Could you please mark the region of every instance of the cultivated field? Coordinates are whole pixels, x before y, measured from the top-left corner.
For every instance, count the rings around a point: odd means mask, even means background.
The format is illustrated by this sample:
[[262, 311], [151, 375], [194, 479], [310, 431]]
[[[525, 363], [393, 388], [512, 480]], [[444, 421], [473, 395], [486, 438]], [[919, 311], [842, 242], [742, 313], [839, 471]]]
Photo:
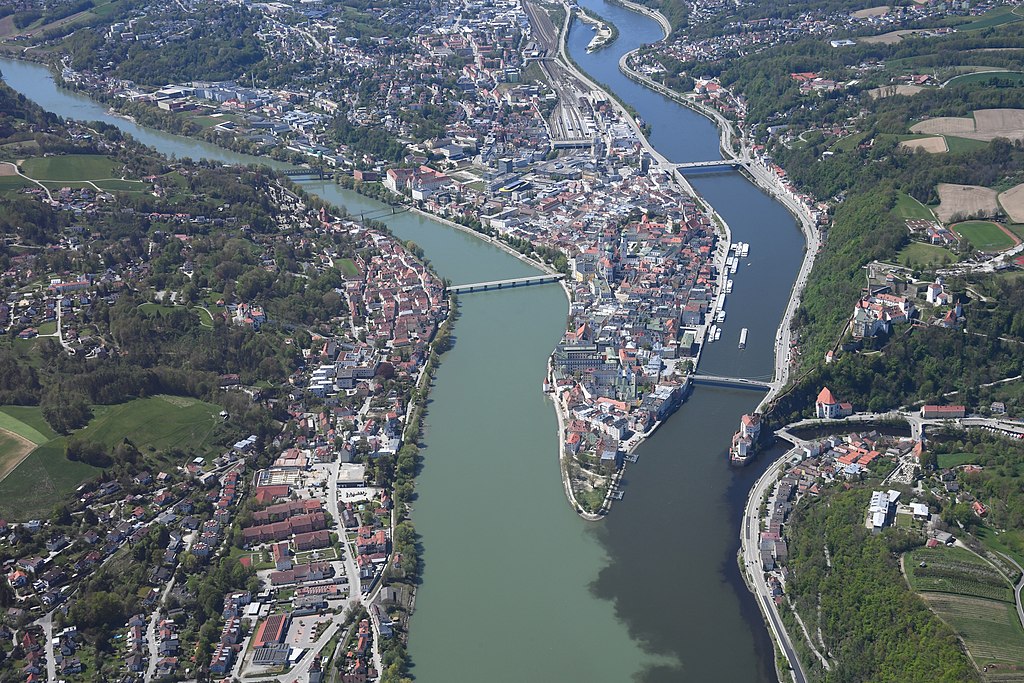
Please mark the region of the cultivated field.
[[894, 31], [879, 35], [860, 38], [857, 38], [857, 42], [870, 43], [893, 44], [900, 42], [905, 35], [910, 35], [926, 31], [922, 29], [907, 29]]
[[930, 153], [944, 153], [948, 151], [946, 140], [942, 137], [930, 137], [908, 140], [904, 140], [899, 143], [901, 147], [915, 151], [922, 151]]
[[60, 437], [37, 448], [0, 483], [0, 516], [8, 520], [21, 521], [50, 515], [54, 507], [68, 496], [84, 481], [99, 474], [102, 470], [80, 462], [67, 461], [64, 451], [66, 438]]
[[1007, 578], [986, 560], [963, 548], [919, 548], [904, 554], [903, 565], [911, 587], [919, 592], [933, 610], [957, 632], [985, 680], [1007, 680], [1006, 673], [1020, 667], [1024, 675], [1024, 632], [1017, 614], [1013, 591]]
[[35, 447], [31, 441], [10, 431], [0, 429], [0, 482], [22, 462]]
[[989, 188], [977, 186], [941, 183], [936, 187], [940, 198], [940, 203], [936, 211], [936, 215], [942, 222], [947, 223], [959, 219], [984, 217], [996, 214], [999, 209], [996, 192]]
[[32, 406], [5, 406], [0, 409], [0, 428], [14, 433], [36, 445], [42, 445], [58, 436], [43, 419], [39, 408]]
[[984, 109], [973, 111], [973, 117], [940, 117], [923, 121], [911, 126], [911, 132], [925, 134], [954, 135], [966, 138], [987, 142], [1001, 136], [1013, 140], [1024, 140], [1024, 109]]
[[1020, 243], [1020, 239], [998, 224], [988, 221], [968, 221], [951, 226], [952, 230], [969, 241], [974, 248], [986, 252], [994, 252], [1003, 251]]
[[[160, 467], [184, 464], [182, 457], [163, 456], [171, 448], [178, 448], [189, 458], [214, 453], [220, 407], [191, 398], [162, 395], [111, 406], [93, 406], [95, 416], [86, 427], [75, 433], [107, 446], [110, 450], [126, 438], [133, 443], [155, 472]], [[46, 424], [38, 407], [6, 406], [0, 409], [0, 427], [29, 440], [38, 439], [40, 444], [0, 482], [0, 518], [15, 521], [48, 516], [56, 505], [73, 493], [80, 484], [104, 471], [77, 461], [69, 461], [65, 456], [66, 437], [56, 435]]]
[[973, 118], [963, 117], [939, 117], [925, 120], [913, 125], [910, 129], [913, 133], [942, 135], [947, 134], [960, 135], [966, 133], [973, 133], [975, 130], [975, 123]]
[[853, 12], [851, 16], [854, 18], [859, 19], [882, 16], [886, 15], [890, 11], [891, 7], [889, 6], [879, 6], [877, 7], [867, 8]]
[[[959, 634], [979, 670], [996, 665], [987, 672], [993, 678], [1009, 669], [1018, 669], [1024, 678], [1024, 635], [1014, 604], [978, 598], [940, 593], [929, 593], [922, 595], [931, 608]], [[1007, 680], [1002, 676], [998, 680]], [[983, 678], [990, 678], [983, 673]]]
[[1014, 603], [1013, 593], [1007, 578], [985, 560], [971, 552], [960, 548], [941, 548], [933, 549], [919, 548], [907, 553], [904, 559], [904, 567], [911, 586], [918, 591], [952, 593]]
[[998, 197], [998, 201], [1012, 222], [1017, 223], [1024, 223], [1024, 182], [1002, 193]]
[[877, 88], [867, 91], [872, 98], [877, 99], [897, 95], [911, 96], [925, 89], [925, 87], [904, 84], [890, 85]]

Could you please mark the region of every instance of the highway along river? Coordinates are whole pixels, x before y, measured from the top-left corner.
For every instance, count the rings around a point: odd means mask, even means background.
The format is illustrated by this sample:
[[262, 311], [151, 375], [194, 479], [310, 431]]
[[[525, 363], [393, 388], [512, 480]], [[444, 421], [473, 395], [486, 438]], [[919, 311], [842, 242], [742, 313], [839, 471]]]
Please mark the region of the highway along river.
[[[424, 545], [425, 571], [412, 624], [410, 648], [418, 681], [650, 681], [775, 681], [772, 646], [755, 604], [741, 580], [735, 559], [743, 500], [767, 458], [744, 470], [732, 471], [726, 463], [726, 446], [741, 414], [757, 405], [759, 392], [698, 387], [689, 402], [640, 449], [640, 461], [629, 468], [625, 497], [600, 524], [583, 523], [569, 508], [559, 481], [555, 417], [540, 389], [547, 357], [563, 330], [568, 305], [559, 287], [551, 285], [462, 296], [453, 350], [445, 356], [431, 393], [414, 517]], [[695, 177], [694, 183], [731, 225], [734, 240], [749, 242], [752, 249], [737, 273], [722, 340], [709, 348], [701, 367], [705, 372], [767, 376], [771, 371], [772, 343], [801, 254], [802, 241], [793, 218], [736, 173]], [[654, 128], [653, 144], [674, 161], [717, 158], [717, 132], [707, 120], [618, 75], [619, 54], [661, 36], [655, 21], [604, 2], [584, 2], [620, 27], [619, 39], [605, 51], [586, 56], [589, 30], [575, 26], [568, 44], [578, 64], [636, 108]], [[0, 59], [0, 70], [10, 85], [49, 110], [66, 117], [109, 122], [168, 155], [247, 163], [259, 160], [199, 142], [137, 126], [84, 97], [57, 88], [43, 66]], [[457, 284], [537, 272], [505, 252], [436, 221], [407, 213], [382, 218], [397, 236], [418, 243], [439, 274]], [[306, 189], [357, 214], [383, 205], [328, 183], [305, 183]], [[746, 350], [736, 349], [740, 327], [751, 328]]]

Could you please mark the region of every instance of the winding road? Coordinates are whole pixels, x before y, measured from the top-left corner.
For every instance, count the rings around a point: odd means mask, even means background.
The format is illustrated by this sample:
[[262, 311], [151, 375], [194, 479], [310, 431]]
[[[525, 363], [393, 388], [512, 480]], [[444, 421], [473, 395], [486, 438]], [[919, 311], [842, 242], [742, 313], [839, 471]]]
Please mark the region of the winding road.
[[776, 641], [781, 647], [790, 664], [794, 680], [798, 683], [806, 683], [807, 679], [801, 663], [794, 650], [791, 639], [782, 622], [776, 606], [772, 599], [761, 569], [760, 550], [760, 504], [765, 495], [778, 478], [789, 459], [788, 452], [769, 467], [755, 483], [747, 500], [741, 530], [741, 556], [750, 588], [755, 594]]

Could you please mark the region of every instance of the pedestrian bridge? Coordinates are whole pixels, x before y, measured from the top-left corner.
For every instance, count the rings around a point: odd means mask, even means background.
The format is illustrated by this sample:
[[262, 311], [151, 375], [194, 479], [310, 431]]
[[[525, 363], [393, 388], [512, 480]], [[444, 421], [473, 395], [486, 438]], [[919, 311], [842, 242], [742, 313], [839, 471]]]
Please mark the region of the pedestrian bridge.
[[732, 159], [722, 159], [718, 160], [699, 161], [680, 163], [674, 166], [681, 171], [691, 169], [710, 168], [722, 166], [740, 166], [744, 164], [739, 160]]
[[542, 275], [468, 284], [446, 286], [446, 291], [458, 294], [502, 289], [506, 289], [559, 282], [565, 278], [564, 274], [559, 273], [555, 274]]
[[696, 384], [701, 384], [719, 386], [724, 386], [760, 390], [767, 390], [771, 388], [771, 384], [766, 381], [745, 378], [700, 374], [693, 374], [692, 381]]

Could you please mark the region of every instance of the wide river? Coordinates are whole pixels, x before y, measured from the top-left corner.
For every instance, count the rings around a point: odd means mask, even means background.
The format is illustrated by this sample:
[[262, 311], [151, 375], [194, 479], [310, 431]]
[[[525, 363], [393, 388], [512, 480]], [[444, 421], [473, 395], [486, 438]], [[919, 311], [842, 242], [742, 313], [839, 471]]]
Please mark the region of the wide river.
[[[770, 457], [742, 471], [728, 468], [727, 445], [741, 413], [751, 410], [761, 397], [757, 392], [702, 387], [639, 451], [639, 462], [629, 467], [624, 496], [607, 519], [595, 524], [584, 522], [569, 508], [560, 485], [555, 415], [541, 391], [546, 358], [563, 331], [568, 305], [560, 288], [554, 285], [462, 296], [453, 349], [443, 357], [430, 398], [414, 518], [424, 546], [425, 572], [411, 626], [410, 649], [418, 682], [467, 681], [775, 681], [773, 649], [753, 598], [743, 584], [736, 561], [741, 511], [748, 490]], [[750, 254], [738, 271], [721, 342], [710, 345], [700, 365], [703, 371], [767, 378], [773, 366], [772, 344], [802, 253], [803, 241], [793, 217], [736, 173], [694, 175], [692, 182], [730, 224], [734, 240], [751, 243]], [[705, 119], [619, 75], [616, 61], [624, 51], [662, 37], [655, 21], [600, 0], [581, 2], [620, 27], [619, 39], [606, 50], [587, 56], [590, 29], [576, 24], [569, 36], [569, 49], [582, 68], [634, 106], [653, 127], [652, 143], [670, 160], [718, 159], [716, 129]], [[48, 71], [37, 65], [0, 59], [0, 70], [10, 86], [65, 118], [108, 121], [167, 155], [250, 163], [258, 160], [196, 141], [140, 127], [84, 97], [56, 87]], [[433, 220], [407, 213], [382, 218], [397, 236], [418, 243], [439, 274], [458, 284], [537, 272], [498, 248]], [[306, 189], [357, 214], [383, 205], [328, 183], [304, 183]], [[746, 350], [736, 349], [741, 327], [751, 329]]]

